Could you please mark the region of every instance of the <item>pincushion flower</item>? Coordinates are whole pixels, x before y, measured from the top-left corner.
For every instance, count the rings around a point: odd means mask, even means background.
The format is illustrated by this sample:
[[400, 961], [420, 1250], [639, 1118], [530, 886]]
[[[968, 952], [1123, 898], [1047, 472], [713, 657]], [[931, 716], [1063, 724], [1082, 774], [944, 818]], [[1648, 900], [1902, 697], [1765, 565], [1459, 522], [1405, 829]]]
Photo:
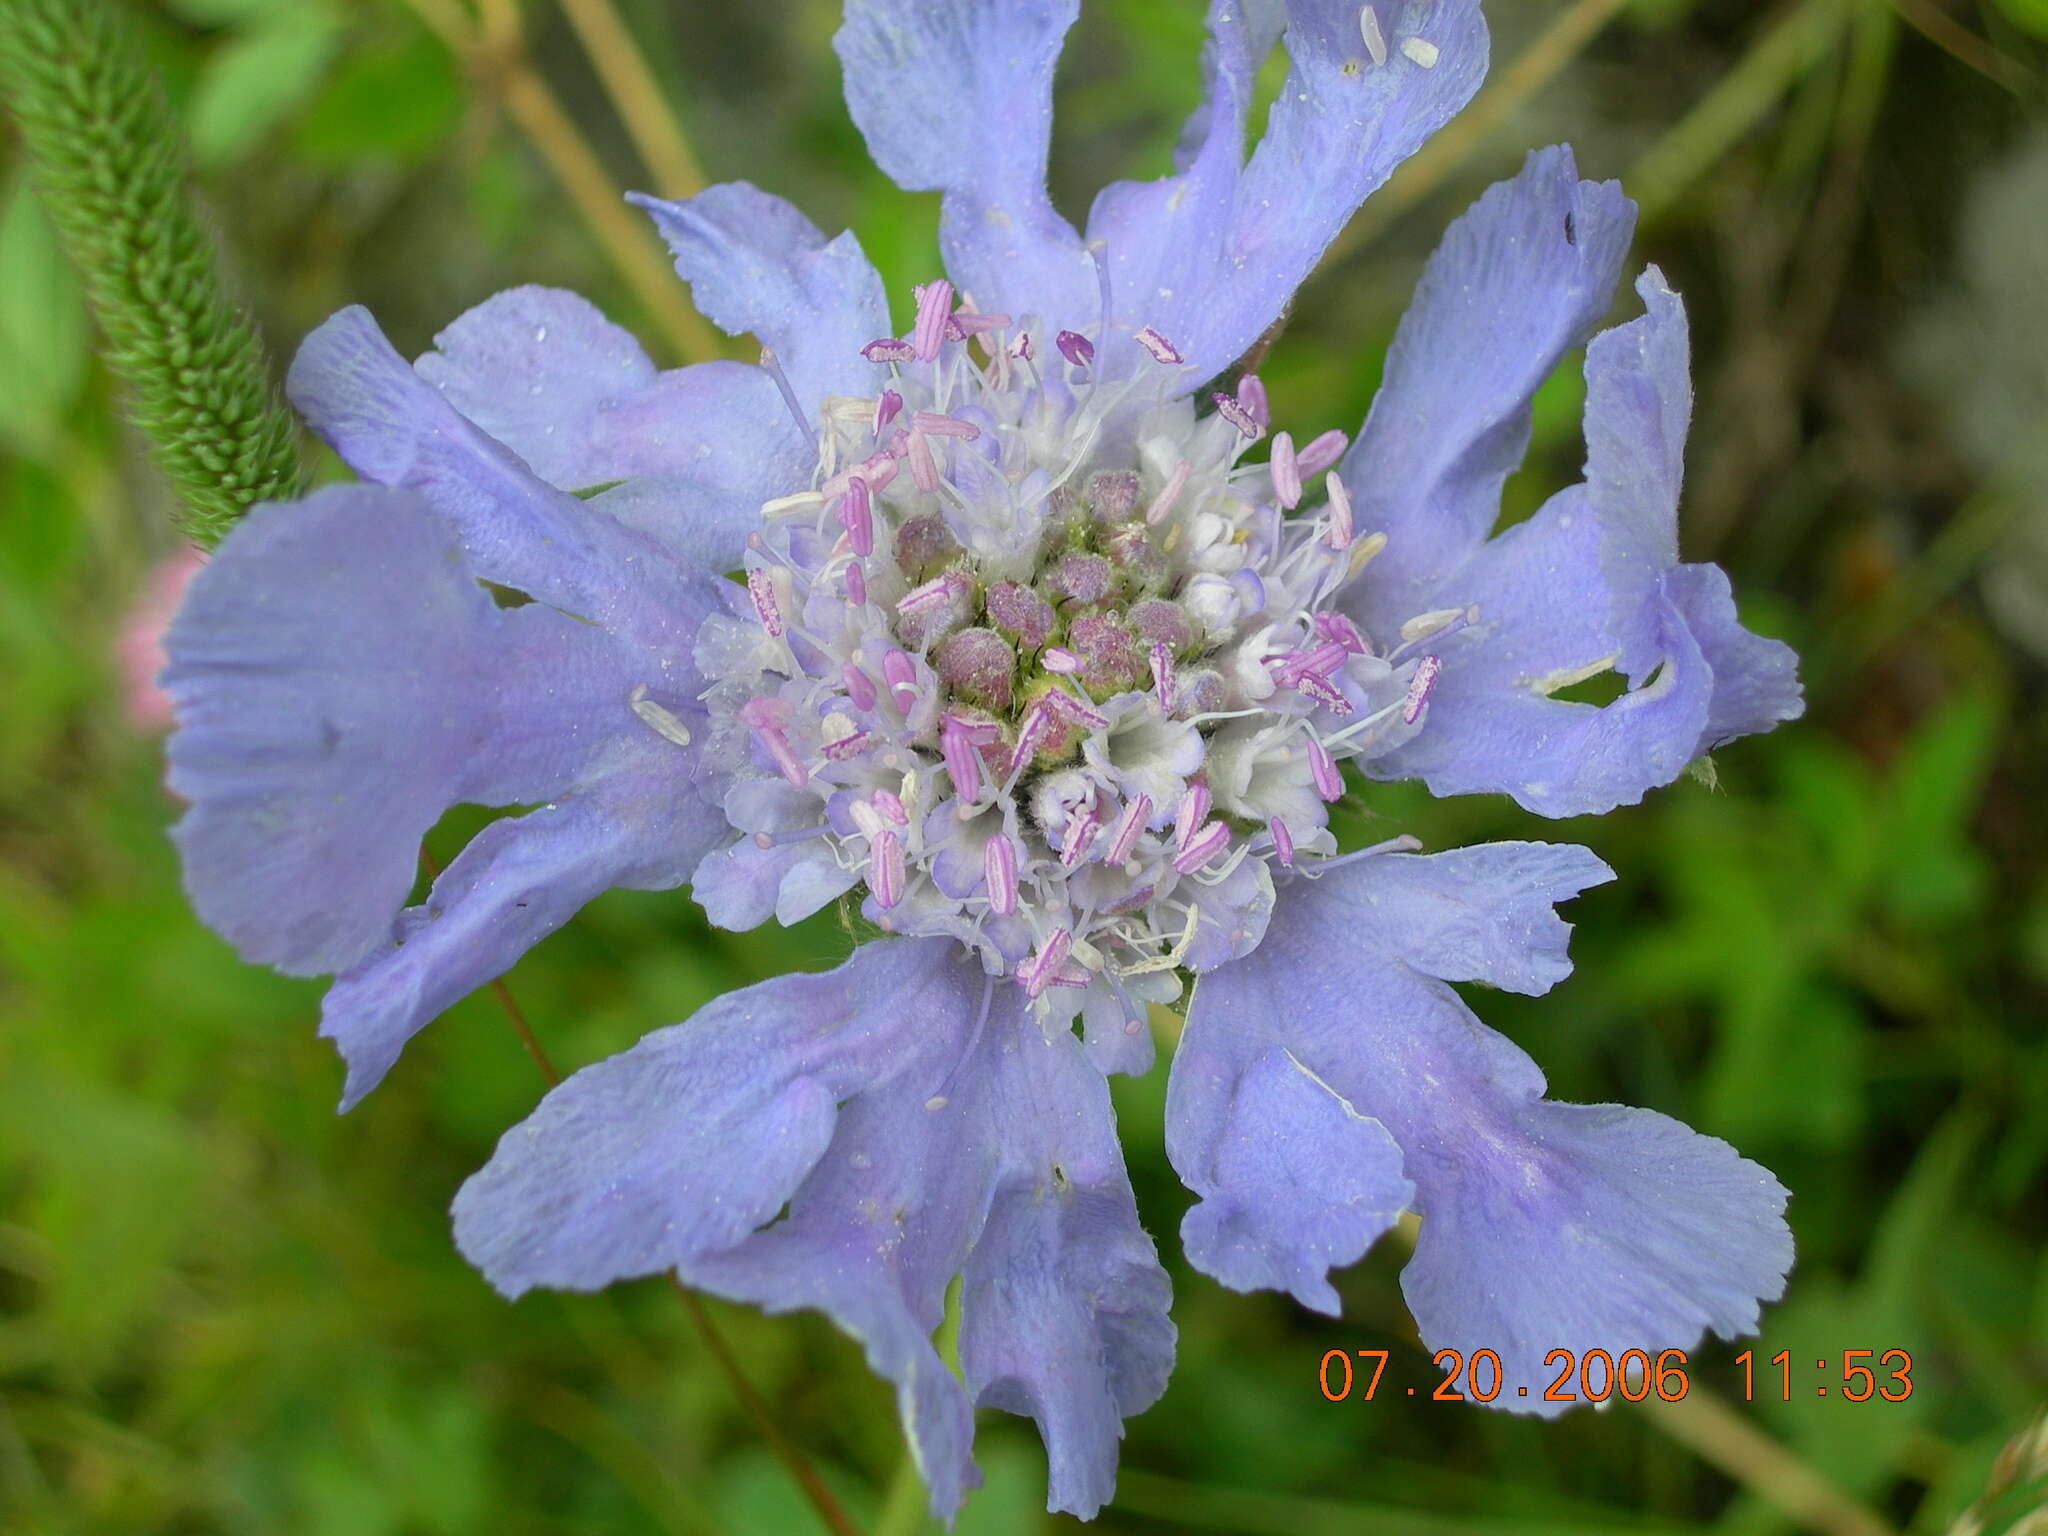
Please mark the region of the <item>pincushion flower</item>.
[[[836, 970], [747, 987], [555, 1088], [455, 1200], [457, 1243], [506, 1295], [660, 1273], [774, 1311], [824, 1309], [896, 1386], [909, 1441], [941, 1515], [973, 1485], [972, 1406], [1030, 1414], [1048, 1446], [1051, 1506], [1088, 1516], [1110, 1496], [1122, 1423], [1162, 1393], [1174, 1355], [1168, 1284], [1126, 1178], [1104, 1076], [1153, 1066], [1146, 1012], [1197, 977], [1168, 1083], [1166, 1149], [1197, 1200], [1180, 1231], [1190, 1263], [1235, 1289], [1276, 1288], [1334, 1314], [1331, 1280], [1410, 1209], [1422, 1220], [1403, 1286], [1426, 1344], [1500, 1355], [1505, 1409], [1542, 1413], [1547, 1351], [1679, 1347], [1752, 1329], [1792, 1259], [1780, 1186], [1726, 1145], [1647, 1110], [1550, 1102], [1534, 1062], [1470, 1013], [1453, 982], [1544, 993], [1568, 972], [1559, 903], [1612, 873], [1584, 848], [1516, 841], [1424, 856], [1409, 837], [1340, 854], [1329, 807], [1375, 780], [1418, 776], [1438, 793], [1502, 792], [1544, 817], [1631, 804], [1716, 745], [1800, 712], [1791, 653], [1742, 629], [1720, 571], [1678, 560], [1675, 527], [1691, 389], [1683, 308], [1653, 268], [1636, 285], [1644, 311], [1586, 346], [1586, 478], [1498, 535], [1499, 490], [1527, 446], [1532, 392], [1605, 316], [1625, 263], [1633, 205], [1548, 149], [1459, 220], [1428, 267], [1360, 432], [1281, 428], [1255, 375], [1234, 371], [1361, 199], [1472, 95], [1485, 63], [1475, 3], [1213, 5], [1205, 99], [1170, 178], [1107, 188], [1080, 233], [1044, 194], [1053, 63], [1074, 7], [1059, 0], [853, 0], [838, 40], [851, 108], [881, 166], [907, 188], [942, 192], [944, 260], [900, 336], [862, 251], [745, 183], [649, 208], [707, 316], [764, 344], [763, 361], [657, 372], [634, 342], [571, 294], [521, 288], [465, 314], [412, 366], [354, 309], [308, 339], [289, 379], [296, 405], [366, 483], [254, 512], [200, 577], [170, 639], [174, 785], [193, 805], [177, 832], [198, 910], [255, 961], [337, 977], [322, 1011], [359, 1100], [419, 1028], [609, 887], [690, 889], [720, 926], [796, 921], [844, 897], [877, 933]], [[538, 806], [491, 823], [409, 909], [417, 842], [449, 805]], [[1283, 24], [1292, 67], [1254, 152], [1244, 152], [1252, 78]], [[953, 1279], [961, 1279], [958, 1376], [931, 1343]], [[1628, 686], [1604, 707], [1555, 695], [1611, 668]]]

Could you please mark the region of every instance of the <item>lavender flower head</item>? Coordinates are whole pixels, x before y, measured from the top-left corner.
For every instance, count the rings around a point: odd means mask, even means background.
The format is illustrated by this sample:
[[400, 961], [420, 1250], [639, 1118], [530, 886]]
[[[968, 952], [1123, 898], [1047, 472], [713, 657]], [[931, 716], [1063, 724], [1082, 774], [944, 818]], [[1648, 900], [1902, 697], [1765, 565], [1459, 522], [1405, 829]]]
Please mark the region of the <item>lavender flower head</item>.
[[[1074, 7], [1056, 0], [851, 0], [839, 43], [852, 109], [880, 164], [905, 187], [942, 191], [945, 262], [899, 336], [861, 250], [744, 183], [649, 208], [707, 316], [764, 344], [762, 362], [655, 372], [635, 343], [570, 294], [516, 289], [463, 316], [411, 367], [352, 309], [309, 338], [289, 381], [298, 407], [367, 483], [256, 511], [200, 577], [170, 637], [174, 785], [193, 805], [177, 832], [198, 909], [253, 960], [337, 977], [322, 1011], [359, 1100], [421, 1026], [608, 888], [690, 888], [721, 927], [794, 922], [845, 896], [880, 933], [837, 970], [748, 987], [556, 1088], [455, 1200], [457, 1243], [506, 1295], [667, 1271], [724, 1297], [831, 1313], [892, 1382], [937, 1514], [973, 1487], [972, 1405], [1032, 1415], [1048, 1446], [1051, 1507], [1089, 1516], [1111, 1495], [1121, 1423], [1163, 1392], [1174, 1354], [1168, 1279], [1137, 1217], [1104, 1078], [1153, 1065], [1146, 1013], [1198, 977], [1170, 1073], [1166, 1147], [1197, 1200], [1180, 1229], [1188, 1260], [1233, 1289], [1274, 1288], [1334, 1314], [1331, 1281], [1409, 1209], [1423, 1218], [1403, 1286], [1427, 1345], [1500, 1355], [1503, 1409], [1541, 1413], [1546, 1352], [1675, 1348], [1752, 1329], [1792, 1259], [1779, 1185], [1728, 1147], [1647, 1110], [1552, 1103], [1530, 1058], [1472, 1016], [1452, 982], [1544, 993], [1569, 971], [1559, 903], [1612, 873], [1584, 848], [1512, 842], [1424, 856], [1409, 837], [1340, 855], [1329, 808], [1365, 780], [1420, 777], [1437, 793], [1503, 792], [1544, 817], [1632, 804], [1716, 745], [1800, 712], [1791, 653], [1740, 628], [1721, 572], [1677, 560], [1675, 523], [1690, 395], [1684, 311], [1654, 268], [1635, 285], [1644, 311], [1587, 346], [1586, 479], [1495, 537], [1500, 488], [1527, 446], [1532, 392], [1609, 309], [1634, 217], [1617, 186], [1579, 181], [1568, 150], [1539, 151], [1452, 228], [1394, 341], [1380, 398], [1358, 434], [1274, 422], [1256, 375], [1233, 371], [1360, 201], [1477, 89], [1487, 40], [1473, 0], [1212, 7], [1203, 105], [1171, 178], [1109, 187], [1077, 233], [1043, 192], [1053, 64]], [[457, 802], [540, 807], [491, 824], [408, 909], [419, 836]], [[1243, 152], [1252, 78], [1284, 27], [1292, 68], [1255, 151]], [[958, 1377], [931, 1344], [953, 1279], [962, 1279]], [[1609, 669], [1628, 687], [1600, 708], [1555, 695]]]

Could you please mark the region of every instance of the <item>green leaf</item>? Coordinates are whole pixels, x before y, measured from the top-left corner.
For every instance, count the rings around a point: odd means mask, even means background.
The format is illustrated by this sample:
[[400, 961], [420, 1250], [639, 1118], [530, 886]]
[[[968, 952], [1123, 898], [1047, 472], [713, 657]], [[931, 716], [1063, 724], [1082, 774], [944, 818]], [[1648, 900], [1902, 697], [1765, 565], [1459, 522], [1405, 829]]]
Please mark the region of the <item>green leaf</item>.
[[1993, 0], [1997, 7], [2015, 26], [2037, 37], [2048, 38], [2048, 0]]
[[234, 160], [254, 147], [264, 134], [313, 93], [328, 66], [341, 30], [339, 20], [321, 8], [292, 6], [267, 14], [249, 29], [224, 44], [208, 61], [195, 89], [189, 108], [189, 130], [196, 159], [203, 165], [218, 166]]
[[293, 142], [296, 153], [314, 165], [341, 170], [382, 159], [408, 166], [428, 159], [444, 144], [460, 122], [463, 109], [462, 79], [447, 49], [423, 29], [415, 28], [395, 43], [387, 42], [350, 54], [334, 71], [300, 120]]

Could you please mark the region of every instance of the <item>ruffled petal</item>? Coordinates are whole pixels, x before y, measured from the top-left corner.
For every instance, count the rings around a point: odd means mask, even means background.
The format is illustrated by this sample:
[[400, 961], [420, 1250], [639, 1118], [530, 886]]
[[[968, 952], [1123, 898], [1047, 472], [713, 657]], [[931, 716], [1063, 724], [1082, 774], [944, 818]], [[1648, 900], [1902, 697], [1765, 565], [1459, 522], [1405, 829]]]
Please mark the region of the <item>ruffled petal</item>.
[[696, 307], [731, 335], [750, 333], [775, 353], [808, 420], [815, 421], [823, 400], [832, 395], [873, 396], [879, 389], [883, 370], [860, 355], [861, 346], [889, 333], [889, 314], [881, 282], [850, 230], [830, 241], [793, 206], [742, 181], [715, 186], [680, 203], [634, 194], [629, 198], [647, 210], [672, 250], [677, 271], [691, 286]]
[[323, 1002], [320, 1034], [335, 1041], [349, 1068], [341, 1106], [345, 1112], [378, 1084], [412, 1036], [461, 997], [508, 971], [527, 950], [568, 921], [584, 905], [608, 889], [670, 890], [686, 881], [706, 850], [729, 833], [717, 803], [690, 782], [694, 755], [649, 732], [645, 743], [624, 748], [591, 786], [519, 817], [495, 821], [474, 838], [438, 878], [425, 902], [399, 914], [381, 945], [334, 983]]
[[1387, 629], [1428, 608], [1427, 597], [1474, 554], [1498, 519], [1501, 487], [1527, 451], [1532, 396], [1568, 351], [1582, 344], [1609, 307], [1635, 225], [1635, 209], [1616, 183], [1581, 182], [1568, 146], [1531, 152], [1519, 176], [1494, 186], [1451, 227], [1427, 266], [1388, 354], [1383, 384], [1361, 432], [1339, 467], [1362, 530], [1386, 533], [1388, 544], [1359, 588], [1357, 614], [1371, 628]]
[[508, 1298], [539, 1286], [583, 1291], [685, 1265], [742, 1244], [789, 1201], [832, 1143], [843, 1101], [916, 1070], [948, 1037], [957, 1041], [968, 1002], [965, 977], [944, 941], [885, 941], [864, 946], [833, 973], [780, 977], [716, 999], [683, 1024], [654, 1032], [625, 1053], [581, 1070], [550, 1092], [526, 1121], [505, 1134], [488, 1165], [465, 1183], [454, 1202], [455, 1237], [462, 1252]]
[[1476, 0], [1447, 0], [1374, 6], [1390, 51], [1384, 63], [1372, 62], [1361, 28], [1360, 8], [1348, 0], [1289, 0], [1286, 40], [1292, 66], [1248, 164], [1243, 153], [1246, 122], [1266, 36], [1237, 0], [1212, 0], [1207, 71], [1210, 92], [1183, 172], [1156, 182], [1114, 184], [1097, 197], [1088, 222], [1088, 241], [1104, 241], [1112, 292], [1111, 368], [1129, 369], [1145, 363], [1129, 335], [1147, 325], [1166, 335], [1184, 356], [1190, 384], [1225, 369], [1271, 325], [1359, 204], [1471, 97], [1486, 72], [1487, 34]]
[[909, 191], [942, 191], [941, 245], [951, 279], [985, 311], [1040, 315], [1052, 323], [1090, 330], [1099, 306], [1096, 271], [1072, 225], [1054, 210], [1045, 191], [1054, 70], [1061, 44], [1078, 11], [1077, 0], [852, 0], [834, 44], [844, 65], [847, 102], [878, 166]]
[[537, 604], [501, 611], [467, 571], [451, 527], [418, 497], [368, 486], [328, 487], [300, 503], [259, 507], [244, 519], [193, 583], [165, 642], [170, 661], [162, 679], [180, 723], [169, 744], [170, 786], [191, 804], [175, 831], [195, 908], [247, 958], [299, 975], [348, 967], [384, 938], [414, 881], [419, 839], [453, 803], [530, 803], [569, 790], [593, 772], [612, 742], [638, 726], [627, 706], [635, 664], [604, 632]]
[[419, 491], [454, 524], [476, 574], [615, 629], [630, 630], [646, 645], [671, 647], [686, 656], [701, 618], [720, 607], [714, 579], [703, 576], [655, 540], [537, 478], [518, 457], [478, 428], [396, 353], [366, 310], [354, 306], [338, 312], [306, 338], [289, 371], [286, 392], [314, 429], [365, 481]]
[[[1485, 544], [1420, 604], [1431, 609], [1476, 608], [1479, 623], [1448, 637], [1440, 649], [1443, 666], [1424, 727], [1410, 742], [1366, 766], [1376, 777], [1422, 777], [1437, 794], [1506, 791], [1528, 809], [1550, 817], [1603, 812], [1674, 780], [1694, 759], [1730, 737], [1796, 717], [1803, 708], [1791, 652], [1739, 628], [1724, 577], [1712, 567], [1676, 564], [1676, 518], [1691, 397], [1684, 311], [1654, 267], [1637, 284], [1648, 313], [1595, 338], [1587, 352], [1587, 480], [1552, 499], [1537, 515]], [[1611, 669], [1628, 679], [1629, 689], [1604, 707], [1560, 699], [1554, 694]]]
[[[1305, 1306], [1335, 1316], [1341, 1308], [1327, 1271], [1359, 1259], [1412, 1201], [1413, 1187], [1402, 1173], [1401, 1152], [1383, 1126], [1361, 1113], [1282, 1045], [1237, 1041], [1211, 1020], [1236, 1018], [1227, 999], [1219, 1013], [1206, 995], [1217, 983], [1202, 981], [1195, 992], [1201, 1027], [1191, 1022], [1175, 1054], [1168, 1101], [1167, 1149], [1184, 1182], [1201, 1198], [1184, 1219], [1180, 1236], [1189, 1261], [1233, 1290], [1284, 1289]], [[1277, 998], [1267, 1005], [1276, 1014], [1284, 1006]]]
[[1014, 1013], [1014, 1045], [986, 1050], [986, 1103], [1002, 1147], [1003, 1171], [964, 1273], [959, 1347], [963, 1374], [975, 1403], [1033, 1417], [1046, 1446], [1049, 1471], [1048, 1508], [1088, 1520], [1112, 1495], [1123, 1422], [1159, 1400], [1173, 1365], [1176, 1334], [1169, 1316], [1171, 1285], [1140, 1222], [1117, 1139], [1106, 1082], [1069, 1031], [1048, 1038], [1025, 1017], [1018, 990], [1008, 986], [991, 1028], [1003, 1029], [1002, 1013]]
[[577, 294], [530, 285], [498, 294], [446, 327], [414, 367], [469, 420], [518, 454], [539, 477], [567, 491], [659, 476], [684, 494], [667, 496], [667, 516], [646, 525], [707, 570], [735, 568], [745, 535], [757, 525], [759, 504], [807, 481], [812, 457], [769, 375], [756, 367], [725, 361], [658, 373], [636, 340]]
[[690, 1284], [776, 1312], [817, 1307], [863, 1343], [871, 1366], [896, 1384], [905, 1429], [937, 1514], [948, 1517], [975, 1483], [970, 1398], [931, 1345], [951, 1279], [964, 1271], [962, 1354], [971, 1391], [1038, 1417], [1054, 1461], [1054, 1499], [1091, 1509], [1107, 1494], [1121, 1418], [1156, 1399], [1172, 1359], [1166, 1280], [1142, 1231], [1117, 1151], [1105, 1086], [1070, 1034], [1050, 1041], [1026, 1016], [1021, 990], [988, 979], [946, 939], [869, 943], [831, 975], [781, 978], [735, 994], [557, 1087], [456, 1197], [457, 1245], [508, 1296], [539, 1285], [581, 1289], [671, 1268]]
[[[1498, 845], [1435, 858], [1383, 855], [1336, 869], [1283, 905], [1257, 953], [1200, 983], [1182, 1049], [1204, 1075], [1182, 1088], [1180, 1058], [1169, 1100], [1169, 1145], [1212, 1145], [1223, 1097], [1210, 1081], [1219, 1058], [1258, 1066], [1276, 1046], [1397, 1144], [1423, 1226], [1403, 1287], [1428, 1347], [1495, 1351], [1505, 1387], [1493, 1406], [1548, 1415], [1567, 1405], [1543, 1401], [1549, 1351], [1690, 1349], [1707, 1327], [1729, 1338], [1756, 1328], [1759, 1301], [1777, 1298], [1792, 1255], [1783, 1188], [1724, 1144], [1647, 1110], [1549, 1103], [1542, 1074], [1523, 1051], [1475, 1019], [1444, 978], [1472, 975], [1540, 990], [1558, 971], [1557, 924], [1542, 908], [1608, 875], [1584, 850]], [[1313, 1265], [1323, 1258], [1312, 1229], [1270, 1253], [1273, 1264]], [[1420, 881], [1438, 884], [1436, 911], [1411, 920]], [[1342, 1194], [1345, 1164], [1333, 1153], [1319, 1188]], [[1294, 1124], [1278, 1115], [1253, 1133], [1278, 1146]]]

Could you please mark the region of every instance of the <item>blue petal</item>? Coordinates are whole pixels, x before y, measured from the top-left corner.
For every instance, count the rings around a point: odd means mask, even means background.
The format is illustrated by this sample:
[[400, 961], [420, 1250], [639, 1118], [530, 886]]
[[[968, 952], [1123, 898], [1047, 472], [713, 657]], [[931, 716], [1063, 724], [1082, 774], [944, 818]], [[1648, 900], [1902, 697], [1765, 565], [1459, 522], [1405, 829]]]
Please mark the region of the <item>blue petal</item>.
[[738, 565], [742, 540], [758, 523], [758, 505], [808, 480], [812, 454], [791, 421], [772, 379], [760, 369], [726, 361], [658, 373], [634, 338], [573, 292], [526, 286], [498, 294], [450, 324], [414, 366], [468, 419], [521, 456], [538, 477], [569, 491], [657, 475], [697, 489], [666, 531], [672, 543], [708, 570]]
[[750, 333], [775, 353], [809, 422], [815, 423], [823, 401], [830, 395], [873, 396], [880, 387], [883, 369], [860, 356], [861, 346], [890, 332], [888, 310], [880, 279], [850, 230], [830, 241], [792, 205], [745, 182], [717, 185], [688, 200], [673, 202], [635, 194], [630, 198], [649, 212], [674, 255], [677, 271], [690, 284], [697, 308], [729, 334]]
[[941, 1517], [975, 1484], [970, 1399], [931, 1346], [950, 1281], [964, 1270], [962, 1355], [970, 1391], [1039, 1417], [1054, 1464], [1054, 1500], [1091, 1509], [1107, 1494], [1121, 1418], [1157, 1398], [1172, 1356], [1166, 1280], [1141, 1229], [1115, 1142], [1106, 1090], [1070, 1034], [1049, 1041], [1025, 1016], [1021, 991], [986, 979], [947, 939], [869, 943], [833, 974], [781, 978], [733, 995], [557, 1087], [456, 1197], [456, 1238], [463, 1251], [508, 1296], [539, 1285], [581, 1289], [672, 1268], [691, 1284], [777, 1312], [818, 1307], [864, 1343], [871, 1366], [895, 1383], [910, 1445]]
[[1450, 230], [1429, 263], [1389, 351], [1383, 384], [1361, 433], [1340, 466], [1362, 530], [1386, 533], [1389, 542], [1361, 586], [1358, 614], [1371, 628], [1390, 629], [1429, 607], [1427, 597], [1472, 556], [1498, 519], [1501, 487], [1527, 451], [1532, 396], [1569, 350], [1583, 343], [1611, 303], [1635, 222], [1635, 208], [1615, 183], [1581, 182], [1569, 147], [1532, 151], [1518, 177], [1495, 185]]
[[[1424, 728], [1413, 740], [1367, 767], [1375, 776], [1421, 776], [1437, 794], [1503, 791], [1544, 816], [1595, 813], [1640, 800], [1646, 790], [1672, 781], [1697, 756], [1732, 736], [1794, 718], [1802, 709], [1791, 652], [1739, 628], [1720, 572], [1676, 563], [1676, 516], [1691, 395], [1683, 308], [1654, 268], [1637, 284], [1649, 313], [1596, 338], [1587, 350], [1587, 479], [1489, 543], [1422, 601], [1429, 608], [1477, 607], [1480, 624], [1449, 638], [1441, 649], [1444, 666]], [[1610, 668], [1629, 678], [1630, 690], [1602, 708], [1552, 697], [1567, 684]]]
[[287, 393], [319, 435], [365, 480], [419, 491], [453, 523], [477, 574], [589, 619], [632, 632], [644, 643], [688, 651], [702, 616], [719, 608], [717, 586], [656, 541], [537, 478], [518, 457], [481, 431], [394, 351], [367, 311], [355, 306], [338, 312], [306, 339], [288, 372]]
[[835, 44], [844, 66], [847, 103], [878, 165], [906, 190], [943, 192], [941, 242], [949, 275], [985, 311], [1040, 315], [1052, 324], [1091, 331], [1099, 307], [1096, 272], [1071, 224], [1052, 208], [1044, 187], [1051, 127], [1053, 74], [1062, 39], [1076, 17], [1078, 0], [851, 0]]
[[690, 782], [691, 755], [650, 732], [615, 757], [591, 786], [526, 814], [490, 824], [448, 865], [423, 904], [400, 913], [381, 945], [334, 983], [323, 1002], [321, 1035], [334, 1039], [349, 1068], [341, 1108], [348, 1110], [380, 1082], [410, 1037], [463, 996], [508, 971], [527, 950], [568, 921], [582, 906], [609, 889], [670, 890], [687, 880], [707, 849], [730, 831], [714, 800]]
[[169, 742], [170, 784], [191, 806], [176, 831], [195, 908], [246, 957], [299, 975], [344, 969], [384, 939], [414, 880], [420, 838], [452, 803], [526, 803], [568, 791], [592, 775], [619, 737], [644, 730], [625, 707], [635, 663], [606, 633], [538, 605], [500, 611], [465, 568], [452, 529], [424, 503], [408, 493], [354, 486], [326, 488], [301, 503], [256, 508], [197, 577], [167, 637], [165, 683], [181, 724]]
[[918, 1068], [962, 1030], [969, 984], [944, 941], [867, 944], [834, 973], [780, 977], [717, 999], [681, 1025], [653, 1032], [627, 1052], [579, 1071], [548, 1094], [527, 1121], [507, 1132], [487, 1166], [465, 1183], [454, 1203], [455, 1237], [463, 1253], [509, 1298], [539, 1286], [583, 1291], [681, 1266], [742, 1244], [792, 1198], [833, 1140], [842, 1102]]
[[[1756, 1328], [1759, 1301], [1778, 1297], [1792, 1254], [1781, 1186], [1726, 1145], [1649, 1111], [1547, 1102], [1542, 1074], [1523, 1051], [1475, 1019], [1446, 981], [1467, 976], [1541, 991], [1561, 969], [1560, 928], [1547, 905], [1607, 876], [1607, 869], [1583, 850], [1499, 844], [1428, 859], [1381, 855], [1333, 871], [1283, 904], [1260, 950], [1199, 984], [1182, 1049], [1197, 1048], [1185, 1087], [1178, 1057], [1169, 1096], [1169, 1148], [1185, 1180], [1217, 1176], [1179, 1149], [1214, 1147], [1226, 1128], [1280, 1149], [1297, 1130], [1284, 1105], [1241, 1122], [1225, 1121], [1234, 1084], [1211, 1081], [1234, 1069], [1241, 1080], [1280, 1047], [1351, 1110], [1391, 1135], [1423, 1223], [1403, 1288], [1428, 1347], [1497, 1353], [1505, 1387], [1494, 1406], [1550, 1415], [1567, 1405], [1543, 1401], [1549, 1351], [1691, 1348], [1706, 1327], [1728, 1337]], [[1259, 1230], [1276, 1274], [1314, 1268], [1331, 1248], [1328, 1223], [1300, 1222], [1294, 1230]], [[1339, 1144], [1322, 1165], [1297, 1154], [1282, 1166], [1308, 1172], [1303, 1193], [1336, 1200], [1364, 1179]], [[1271, 1182], [1221, 1195], [1250, 1207]], [[1438, 886], [1430, 903], [1417, 907], [1423, 885]]]
[[1175, 1331], [1169, 1317], [1171, 1285], [1140, 1222], [1117, 1139], [1106, 1082], [1068, 1030], [1048, 1039], [1026, 1016], [1016, 987], [1004, 987], [984, 1050], [983, 1109], [1002, 1148], [1002, 1167], [984, 1225], [967, 1261], [961, 1301], [960, 1360], [974, 1402], [1033, 1417], [1046, 1446], [1049, 1468], [1048, 1509], [1090, 1519], [1112, 1495], [1123, 1420], [1148, 1408], [1162, 1395], [1174, 1360]]
[[[1208, 101], [1200, 115], [1201, 140], [1182, 174], [1149, 183], [1120, 183], [1103, 190], [1090, 213], [1087, 239], [1106, 242], [1116, 334], [1109, 367], [1132, 368], [1143, 364], [1127, 333], [1148, 325], [1168, 336], [1185, 358], [1190, 383], [1225, 369], [1272, 324], [1360, 203], [1472, 96], [1485, 73], [1488, 36], [1476, 0], [1376, 6], [1393, 51], [1384, 65], [1370, 63], [1353, 0], [1289, 0], [1286, 38], [1292, 65], [1248, 164], [1243, 154], [1247, 117], [1265, 40], [1237, 0], [1211, 0]], [[1437, 48], [1429, 69], [1400, 50], [1411, 37]]]
[[1239, 1041], [1212, 1024], [1211, 981], [1203, 981], [1195, 993], [1201, 1028], [1191, 1022], [1174, 1056], [1168, 1105], [1167, 1148], [1177, 1171], [1201, 1200], [1185, 1216], [1180, 1234], [1189, 1262], [1234, 1290], [1285, 1289], [1305, 1306], [1335, 1316], [1341, 1308], [1326, 1273], [1357, 1260], [1411, 1202], [1413, 1187], [1401, 1172], [1401, 1153], [1383, 1126], [1362, 1114], [1282, 1045]]

